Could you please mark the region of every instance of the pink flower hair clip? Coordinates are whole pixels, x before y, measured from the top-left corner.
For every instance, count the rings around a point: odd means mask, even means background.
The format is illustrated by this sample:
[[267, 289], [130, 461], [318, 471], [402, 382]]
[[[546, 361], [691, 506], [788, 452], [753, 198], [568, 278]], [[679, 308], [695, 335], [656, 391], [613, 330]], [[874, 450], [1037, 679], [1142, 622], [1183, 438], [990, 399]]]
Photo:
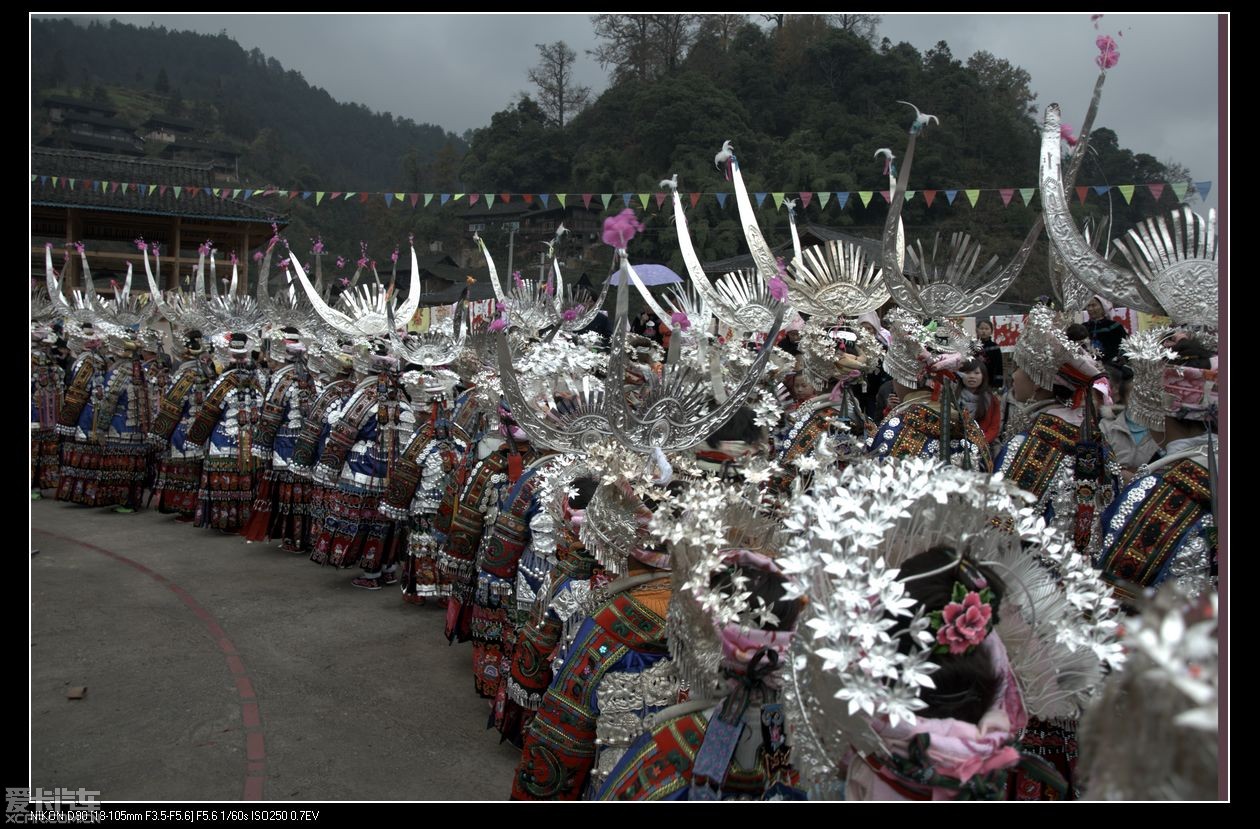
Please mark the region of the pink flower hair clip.
[[985, 585], [978, 593], [955, 581], [950, 602], [943, 610], [930, 613], [931, 630], [936, 631], [937, 645], [934, 652], [940, 654], [963, 655], [983, 642], [991, 630], [993, 623], [993, 592]]

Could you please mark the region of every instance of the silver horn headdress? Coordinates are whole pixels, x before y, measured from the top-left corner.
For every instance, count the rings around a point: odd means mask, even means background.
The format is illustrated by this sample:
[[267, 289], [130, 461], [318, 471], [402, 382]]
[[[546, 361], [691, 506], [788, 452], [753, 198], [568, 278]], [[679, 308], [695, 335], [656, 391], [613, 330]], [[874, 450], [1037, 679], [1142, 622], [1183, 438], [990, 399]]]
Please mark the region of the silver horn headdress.
[[1218, 233], [1215, 210], [1205, 219], [1185, 207], [1171, 214], [1171, 231], [1165, 218], [1148, 219], [1113, 244], [1131, 266], [1127, 269], [1105, 259], [1084, 240], [1072, 222], [1061, 177], [1060, 110], [1056, 103], [1047, 108], [1042, 133], [1040, 179], [1049, 239], [1065, 264], [1081, 282], [1117, 305], [1171, 317], [1179, 325], [1215, 330], [1218, 325], [1219, 308], [1218, 287], [1217, 238]]
[[758, 226], [737, 160], [732, 153], [728, 159], [743, 231], [756, 267], [726, 273], [713, 284], [705, 273], [692, 243], [676, 182], [669, 183], [673, 198], [675, 222], [680, 249], [692, 284], [713, 315], [725, 325], [737, 331], [765, 332], [770, 328], [781, 302], [771, 294], [770, 281], [779, 277], [777, 263]]
[[913, 161], [916, 141], [926, 116], [919, 116], [912, 127], [883, 232], [883, 274], [893, 297], [900, 306], [926, 317], [969, 316], [986, 307], [1001, 297], [1026, 264], [1042, 227], [1040, 218], [1035, 222], [1013, 258], [1004, 268], [997, 269], [998, 258], [994, 256], [977, 270], [981, 248], [966, 233], [953, 233], [945, 250], [941, 252], [939, 233], [930, 257], [925, 256], [921, 242], [907, 253], [917, 273], [913, 279], [906, 275], [898, 256], [901, 210]]
[[387, 290], [378, 281], [372, 285], [353, 286], [339, 296], [337, 309], [330, 307], [310, 281], [300, 264], [290, 251], [291, 266], [311, 304], [324, 322], [343, 335], [358, 338], [386, 335], [390, 329], [390, 314], [405, 322], [410, 320], [419, 306], [420, 284], [418, 260], [413, 245], [411, 245], [411, 274], [407, 299], [399, 304], [392, 284]]

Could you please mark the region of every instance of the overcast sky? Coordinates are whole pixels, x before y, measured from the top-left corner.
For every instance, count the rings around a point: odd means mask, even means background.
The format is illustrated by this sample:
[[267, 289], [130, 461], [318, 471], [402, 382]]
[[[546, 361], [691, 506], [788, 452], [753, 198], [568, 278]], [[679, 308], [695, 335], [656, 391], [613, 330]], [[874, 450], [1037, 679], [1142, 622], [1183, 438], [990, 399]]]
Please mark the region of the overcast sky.
[[[577, 81], [600, 93], [607, 85], [607, 74], [584, 52], [595, 43], [588, 14], [292, 14], [219, 14], [113, 15], [123, 22], [213, 33], [223, 30], [248, 50], [256, 47], [337, 99], [439, 125], [456, 133], [488, 124], [493, 113], [507, 107], [519, 93], [530, 89], [524, 73], [539, 60], [535, 44], [564, 40], [578, 52]], [[1217, 206], [1219, 113], [1218, 108], [1218, 17], [1214, 14], [1106, 14], [1095, 29], [1088, 14], [885, 14], [878, 32], [895, 42], [908, 41], [922, 52], [944, 39], [957, 60], [984, 49], [1029, 71], [1039, 107], [1060, 102], [1066, 123], [1080, 125], [1097, 75], [1095, 36], [1110, 33], [1119, 43], [1120, 63], [1109, 72], [1097, 125], [1115, 129], [1122, 146], [1186, 165], [1196, 181], [1214, 181], [1206, 206]], [[1033, 180], [1011, 186], [1036, 186]]]

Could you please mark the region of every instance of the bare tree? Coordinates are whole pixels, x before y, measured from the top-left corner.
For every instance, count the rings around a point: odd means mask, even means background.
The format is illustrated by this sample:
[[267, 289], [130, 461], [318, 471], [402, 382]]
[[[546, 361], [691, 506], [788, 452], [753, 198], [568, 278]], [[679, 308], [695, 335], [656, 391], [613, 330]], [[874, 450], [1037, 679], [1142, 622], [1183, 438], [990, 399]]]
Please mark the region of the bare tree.
[[733, 13], [731, 14], [708, 14], [700, 16], [697, 33], [697, 37], [705, 36], [713, 38], [723, 52], [729, 51], [736, 36], [743, 27], [748, 24], [748, 15]]
[[576, 54], [563, 40], [549, 44], [535, 44], [540, 54], [540, 63], [528, 71], [527, 78], [538, 87], [538, 102], [552, 124], [562, 129], [569, 117], [579, 112], [589, 104], [591, 91], [589, 87], [574, 84], [573, 75]]
[[595, 37], [603, 41], [593, 50], [587, 50], [605, 70], [612, 66], [615, 82], [629, 79], [648, 80], [652, 78], [652, 15], [641, 14], [627, 15], [602, 14], [592, 16]]
[[696, 37], [698, 15], [684, 14], [600, 14], [591, 17], [596, 37], [602, 41], [594, 50], [587, 51], [607, 70], [611, 66], [615, 82], [630, 79], [653, 80], [677, 69]]
[[830, 24], [837, 28], [852, 33], [874, 45], [878, 27], [882, 20], [881, 15], [846, 13], [836, 13], [828, 15]]

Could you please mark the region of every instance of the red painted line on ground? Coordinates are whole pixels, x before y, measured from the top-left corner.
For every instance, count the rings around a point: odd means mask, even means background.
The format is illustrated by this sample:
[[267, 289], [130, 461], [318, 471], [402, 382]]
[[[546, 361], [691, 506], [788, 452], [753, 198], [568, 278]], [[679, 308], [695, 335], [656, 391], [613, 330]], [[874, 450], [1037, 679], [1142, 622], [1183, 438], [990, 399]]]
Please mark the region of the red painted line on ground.
[[265, 778], [265, 744], [259, 709], [252, 683], [234, 645], [212, 614], [201, 605], [189, 592], [166, 577], [135, 561], [105, 548], [45, 530], [32, 527], [32, 531], [96, 552], [126, 565], [151, 578], [175, 594], [188, 609], [202, 622], [212, 639], [223, 653], [230, 673], [235, 677], [238, 695], [241, 701], [241, 718], [246, 731], [247, 772], [244, 783], [242, 800], [262, 800]]

